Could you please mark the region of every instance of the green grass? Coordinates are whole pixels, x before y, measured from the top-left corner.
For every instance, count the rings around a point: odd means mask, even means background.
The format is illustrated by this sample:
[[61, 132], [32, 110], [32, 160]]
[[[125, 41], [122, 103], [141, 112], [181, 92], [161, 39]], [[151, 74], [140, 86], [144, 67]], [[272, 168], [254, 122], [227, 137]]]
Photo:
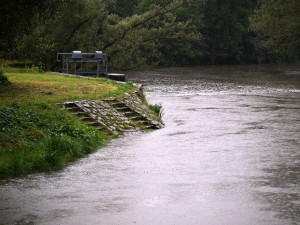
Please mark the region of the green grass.
[[158, 117], [159, 121], [161, 119], [162, 109], [162, 105], [160, 104], [155, 104], [153, 105], [149, 104], [149, 107], [152, 112], [153, 112], [157, 119]]
[[103, 135], [96, 129], [78, 121], [76, 117], [55, 105], [51, 105], [43, 103], [13, 103], [0, 107], [0, 178], [4, 178], [23, 175], [34, 172], [41, 172], [59, 169], [78, 158], [92, 152], [103, 145], [108, 137]]
[[115, 136], [106, 136], [94, 128], [86, 125], [75, 116], [57, 106], [57, 103], [66, 101], [88, 99], [100, 99], [110, 97], [120, 97], [126, 92], [132, 92], [136, 88], [129, 82], [125, 84], [119, 84], [113, 81], [102, 78], [96, 79], [90, 79], [71, 76], [64, 76], [53, 73], [48, 73], [8, 72], [13, 70], [6, 70], [5, 75], [12, 84], [0, 86], [0, 179], [25, 175], [31, 173], [48, 171], [60, 169], [69, 163], [94, 151], [98, 148], [104, 145], [106, 139], [112, 138]]
[[21, 73], [38, 73], [40, 69], [33, 64], [33, 63], [29, 61], [25, 61], [21, 62], [16, 60], [6, 60], [0, 59], [0, 69], [1, 69], [8, 73], [8, 72]]
[[87, 99], [101, 99], [109, 96], [113, 96], [117, 97], [122, 95], [125, 91], [130, 92], [135, 88], [129, 83], [124, 85], [113, 81], [102, 78], [92, 79], [76, 77], [77, 76], [66, 76], [53, 73], [5, 73], [8, 79], [11, 83], [11, 85], [2, 86], [0, 90], [0, 105], [7, 104], [13, 102], [48, 102], [48, 103]]

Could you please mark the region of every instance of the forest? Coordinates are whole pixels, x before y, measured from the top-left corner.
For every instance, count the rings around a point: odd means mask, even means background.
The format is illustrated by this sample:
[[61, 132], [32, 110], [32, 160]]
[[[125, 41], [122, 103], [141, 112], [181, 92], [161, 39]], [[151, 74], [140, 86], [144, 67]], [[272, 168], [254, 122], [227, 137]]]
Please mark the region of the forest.
[[275, 63], [298, 63], [300, 58], [300, 0], [147, 0], [34, 0], [30, 1], [22, 0], [7, 0], [1, 2], [0, 11], [0, 60], [16, 60], [32, 62], [44, 71], [57, 70], [56, 53], [77, 50], [84, 52], [94, 52], [101, 49], [106, 54], [110, 62], [110, 67], [122, 70], [154, 65], [159, 66], [178, 66], [201, 65]]

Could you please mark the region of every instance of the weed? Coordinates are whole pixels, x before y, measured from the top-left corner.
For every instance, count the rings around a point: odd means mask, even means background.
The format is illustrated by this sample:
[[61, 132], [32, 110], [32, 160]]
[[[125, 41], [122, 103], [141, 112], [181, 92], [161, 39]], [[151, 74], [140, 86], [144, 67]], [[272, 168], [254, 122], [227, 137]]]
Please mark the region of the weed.
[[0, 86], [3, 85], [7, 85], [11, 84], [7, 77], [5, 76], [3, 71], [1, 69], [0, 72]]
[[51, 105], [43, 103], [13, 103], [0, 107], [0, 178], [15, 176], [41, 171], [47, 171], [55, 169], [59, 169], [66, 165], [67, 163], [94, 151], [96, 149], [104, 144], [105, 137], [96, 129], [88, 126], [77, 120], [75, 116], [55, 105]]
[[151, 109], [157, 117], [160, 118], [161, 118], [162, 110], [162, 105], [160, 104], [155, 104], [153, 105], [149, 104], [150, 111]]
[[131, 81], [127, 81], [126, 84], [130, 86], [133, 86], [133, 82]]
[[141, 102], [147, 103], [146, 98], [144, 94], [141, 90], [138, 90], [137, 93], [138, 98], [141, 100], [143, 101]]

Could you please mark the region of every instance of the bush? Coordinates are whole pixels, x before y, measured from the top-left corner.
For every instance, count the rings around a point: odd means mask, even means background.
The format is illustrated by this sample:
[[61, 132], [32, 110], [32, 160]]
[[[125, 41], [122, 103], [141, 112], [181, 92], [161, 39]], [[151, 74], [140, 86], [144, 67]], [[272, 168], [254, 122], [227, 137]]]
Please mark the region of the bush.
[[151, 111], [152, 110], [157, 117], [160, 118], [161, 118], [162, 110], [162, 105], [161, 104], [157, 104], [151, 105], [150, 103], [149, 107]]
[[3, 71], [1, 69], [0, 71], [0, 85], [9, 85], [10, 83], [7, 77], [5, 76]]
[[15, 176], [23, 175], [34, 172], [40, 172], [59, 169], [66, 165], [72, 161], [94, 151], [99, 147], [103, 145], [103, 137], [98, 130], [83, 123], [78, 121], [76, 117], [70, 113], [54, 105], [29, 103], [23, 104], [12, 103], [4, 106], [0, 106], [0, 179]]

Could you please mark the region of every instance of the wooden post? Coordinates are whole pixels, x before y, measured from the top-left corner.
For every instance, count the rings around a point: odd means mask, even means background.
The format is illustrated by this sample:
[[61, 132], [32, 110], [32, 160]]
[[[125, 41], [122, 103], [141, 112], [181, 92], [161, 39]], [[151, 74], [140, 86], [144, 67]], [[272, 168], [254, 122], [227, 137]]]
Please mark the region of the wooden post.
[[95, 76], [99, 77], [100, 73], [100, 60], [98, 60], [97, 63], [97, 75]]
[[66, 71], [67, 75], [68, 74], [69, 62], [68, 58], [67, 58]]
[[108, 78], [108, 74], [107, 61], [105, 61], [105, 72], [106, 78]]

